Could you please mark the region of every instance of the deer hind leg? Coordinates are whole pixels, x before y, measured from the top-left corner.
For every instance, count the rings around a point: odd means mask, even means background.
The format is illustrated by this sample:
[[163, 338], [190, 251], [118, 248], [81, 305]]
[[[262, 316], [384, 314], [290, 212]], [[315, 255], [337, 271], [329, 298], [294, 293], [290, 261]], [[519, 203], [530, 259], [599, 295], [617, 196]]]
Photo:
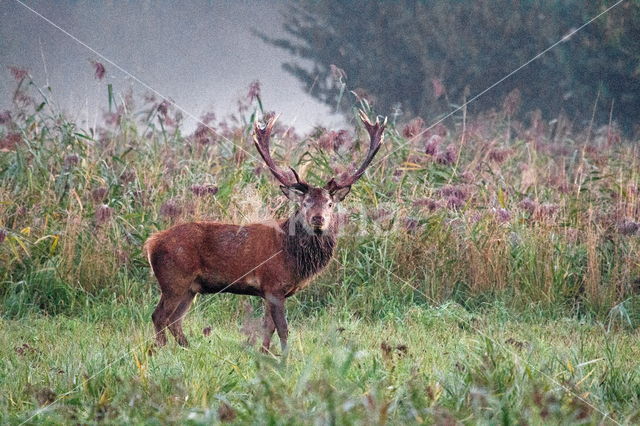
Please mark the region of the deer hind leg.
[[171, 332], [180, 346], [187, 347], [189, 344], [183, 332], [182, 325], [182, 320], [189, 308], [196, 294], [190, 290], [184, 294], [174, 299], [177, 302], [172, 312], [170, 317], [168, 327]]
[[152, 315], [152, 319], [156, 333], [156, 345], [159, 347], [166, 345], [167, 341], [165, 330], [167, 323], [168, 315], [165, 309], [164, 309], [166, 298], [164, 295], [162, 295], [159, 302]]
[[271, 341], [272, 336], [276, 328], [276, 326], [271, 315], [269, 303], [266, 300], [264, 304], [264, 309], [263, 330], [264, 334], [262, 346], [261, 351], [264, 353], [269, 353]]

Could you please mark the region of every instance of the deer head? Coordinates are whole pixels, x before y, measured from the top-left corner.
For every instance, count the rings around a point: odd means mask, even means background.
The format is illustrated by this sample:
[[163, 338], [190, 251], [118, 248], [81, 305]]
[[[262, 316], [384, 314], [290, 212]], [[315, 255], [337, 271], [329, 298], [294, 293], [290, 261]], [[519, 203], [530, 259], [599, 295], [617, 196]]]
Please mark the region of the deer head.
[[270, 154], [270, 135], [276, 121], [277, 117], [272, 118], [262, 127], [256, 122], [254, 136], [254, 142], [259, 153], [268, 167], [281, 184], [280, 188], [287, 198], [300, 204], [299, 216], [305, 230], [311, 234], [321, 235], [331, 228], [334, 220], [334, 206], [345, 198], [354, 183], [362, 176], [381, 146], [384, 130], [386, 126], [386, 118], [382, 124], [376, 117], [376, 122], [372, 123], [364, 112], [360, 111], [359, 115], [370, 137], [370, 146], [365, 159], [356, 172], [338, 182], [335, 177], [330, 179], [324, 187], [315, 187], [303, 181], [294, 169], [290, 168], [291, 172], [286, 172], [277, 167]]

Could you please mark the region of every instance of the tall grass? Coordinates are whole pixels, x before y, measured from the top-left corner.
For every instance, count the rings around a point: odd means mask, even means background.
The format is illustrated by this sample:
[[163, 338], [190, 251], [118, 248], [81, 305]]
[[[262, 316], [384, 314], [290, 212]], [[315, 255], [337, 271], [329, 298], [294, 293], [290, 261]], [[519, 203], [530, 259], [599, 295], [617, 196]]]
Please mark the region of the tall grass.
[[[636, 145], [624, 140], [614, 124], [589, 134], [573, 131], [564, 118], [546, 124], [534, 113], [529, 124], [506, 120], [506, 113], [493, 112], [461, 125], [424, 130], [420, 119], [388, 130], [385, 145], [366, 178], [357, 184], [341, 212], [343, 227], [337, 261], [312, 289], [301, 296], [303, 303], [321, 304], [338, 299], [365, 313], [407, 304], [438, 303], [452, 299], [469, 306], [500, 298], [521, 307], [534, 303], [568, 315], [589, 313], [605, 319], [610, 309], [635, 296], [639, 274], [637, 228], [640, 205]], [[4, 148], [0, 156], [0, 222], [5, 240], [0, 244], [3, 313], [7, 316], [19, 316], [27, 310], [52, 314], [80, 312], [88, 301], [137, 297], [153, 286], [140, 247], [149, 234], [178, 222], [207, 219], [241, 223], [286, 215], [288, 210], [251, 146], [250, 130], [260, 98], [245, 104], [238, 115], [219, 121], [208, 114], [193, 134], [183, 134], [180, 114], [168, 102], [146, 98], [138, 108], [130, 96], [115, 104], [103, 127], [82, 130], [51, 107], [44, 93], [29, 89], [35, 85], [26, 75], [19, 82], [13, 111], [7, 111], [0, 130]], [[283, 164], [295, 164], [315, 183], [341, 172], [361, 157], [364, 146], [363, 131], [335, 133], [320, 129], [303, 138], [282, 124], [276, 131], [276, 155]], [[123, 280], [145, 285], [122, 286]]]

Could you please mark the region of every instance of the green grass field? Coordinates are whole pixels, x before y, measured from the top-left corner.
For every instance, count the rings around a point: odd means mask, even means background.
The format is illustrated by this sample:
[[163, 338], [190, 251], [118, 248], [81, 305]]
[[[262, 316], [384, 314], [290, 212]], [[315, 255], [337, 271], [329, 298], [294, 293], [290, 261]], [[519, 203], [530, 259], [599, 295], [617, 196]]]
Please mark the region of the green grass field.
[[[242, 113], [226, 120], [205, 119], [207, 126], [185, 134], [176, 109], [156, 99], [110, 98], [105, 127], [83, 130], [57, 112], [27, 77], [19, 82], [13, 110], [0, 114], [0, 423], [115, 423], [399, 424], [408, 423], [447, 424], [632, 424], [640, 422], [640, 293], [638, 148], [612, 125], [575, 130], [564, 117], [548, 123], [532, 112], [530, 122], [522, 124], [500, 111], [430, 129], [418, 121], [402, 125], [391, 122], [376, 162], [353, 189], [340, 211], [342, 230], [335, 259], [314, 284], [287, 302], [291, 349], [288, 359], [259, 353], [261, 301], [232, 295], [199, 296], [183, 324], [192, 347], [183, 350], [174, 343], [152, 353], [153, 330], [150, 317], [160, 294], [140, 249], [149, 234], [181, 222], [207, 219], [240, 223], [284, 217], [292, 210], [251, 147], [250, 128], [262, 106], [255, 100]], [[356, 120], [346, 135], [320, 129], [303, 138], [282, 124], [275, 133], [275, 159], [294, 166], [316, 185], [361, 159], [367, 144]]]

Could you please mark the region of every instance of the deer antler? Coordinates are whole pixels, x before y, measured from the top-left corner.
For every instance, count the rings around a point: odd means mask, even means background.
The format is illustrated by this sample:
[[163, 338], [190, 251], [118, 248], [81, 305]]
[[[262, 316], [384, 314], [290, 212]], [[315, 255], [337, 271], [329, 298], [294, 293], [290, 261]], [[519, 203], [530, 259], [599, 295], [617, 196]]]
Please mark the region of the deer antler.
[[359, 115], [370, 137], [370, 146], [367, 155], [362, 164], [356, 171], [357, 172], [338, 183], [333, 177], [325, 186], [330, 192], [353, 185], [363, 174], [381, 147], [384, 131], [388, 120], [385, 118], [382, 124], [377, 117], [375, 123], [372, 123], [364, 111], [360, 109]]
[[288, 187], [297, 184], [306, 185], [300, 178], [296, 171], [292, 168], [290, 168], [296, 180], [291, 179], [290, 175], [279, 168], [272, 159], [270, 153], [270, 138], [272, 130], [278, 117], [274, 117], [270, 118], [264, 127], [260, 126], [257, 120], [254, 126], [254, 143], [260, 155], [272, 173], [283, 185]]

